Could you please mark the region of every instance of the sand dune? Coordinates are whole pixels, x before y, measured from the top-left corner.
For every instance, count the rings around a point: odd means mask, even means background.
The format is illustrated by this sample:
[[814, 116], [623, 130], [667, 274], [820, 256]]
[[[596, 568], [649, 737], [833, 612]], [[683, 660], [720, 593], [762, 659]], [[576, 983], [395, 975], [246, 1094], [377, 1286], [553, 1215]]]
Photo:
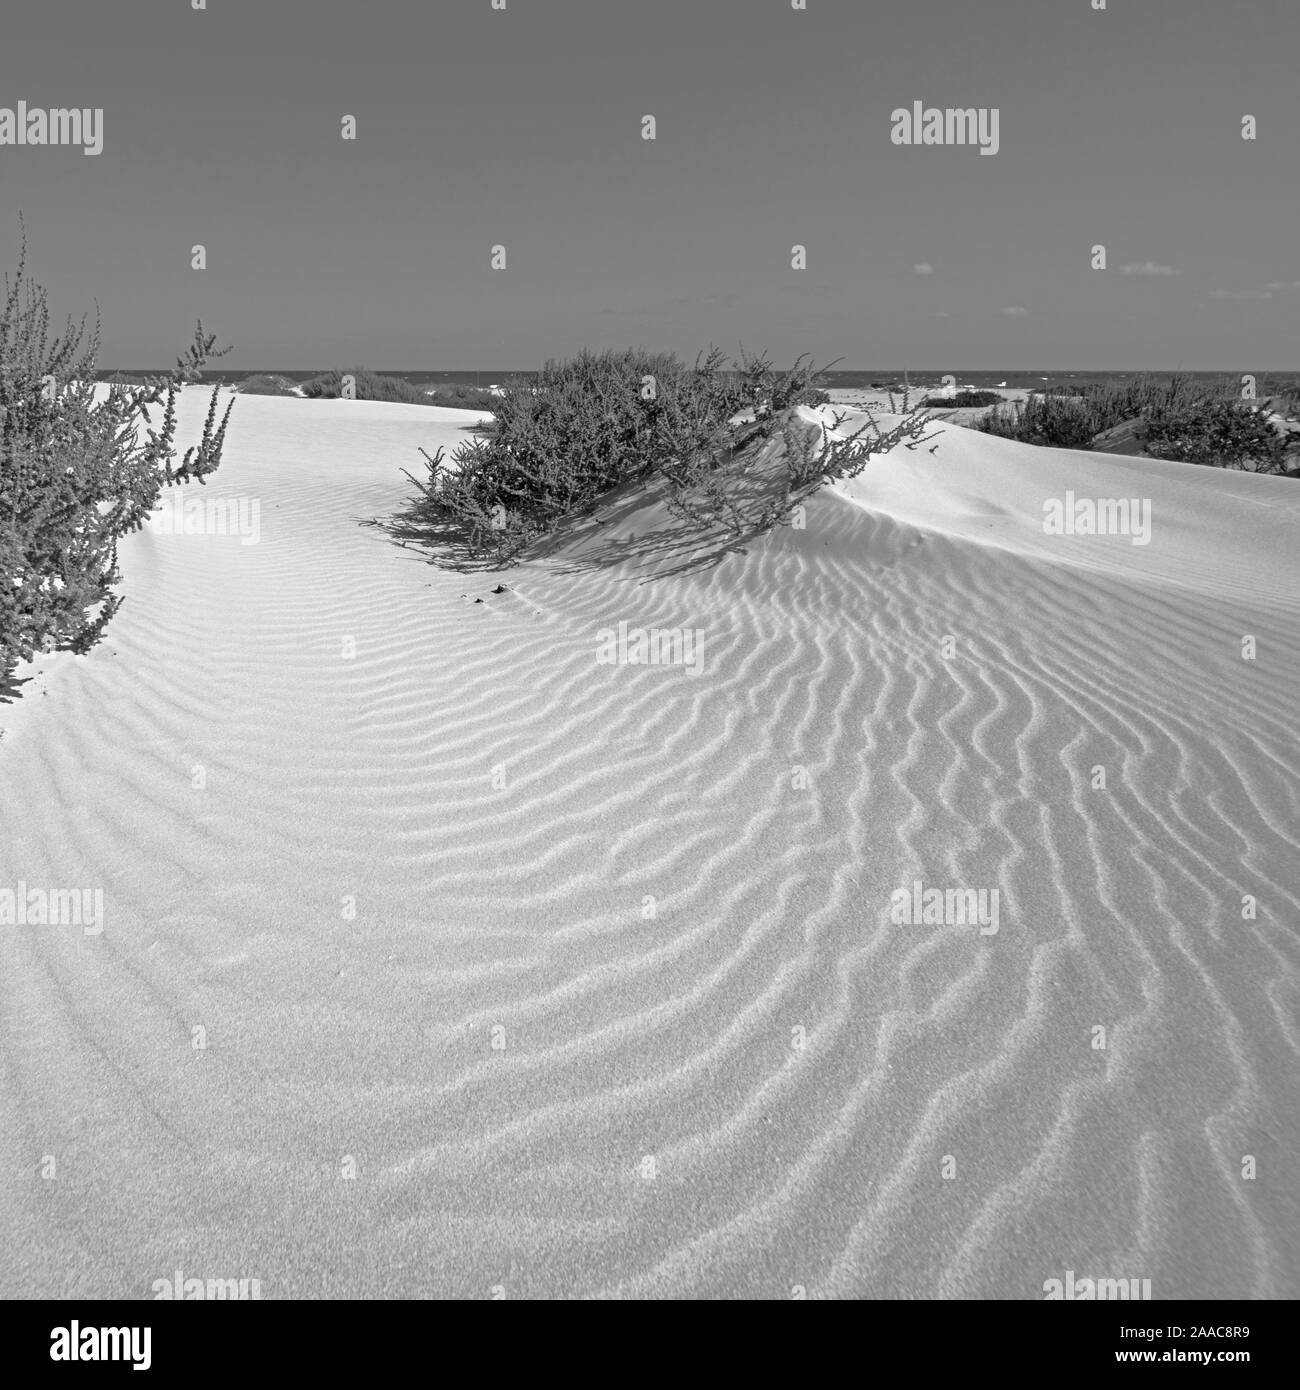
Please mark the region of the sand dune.
[[[91, 655], [37, 661], [17, 703], [0, 706], [0, 886], [101, 887], [104, 927], [0, 926], [0, 1295], [144, 1297], [171, 1272], [259, 1278], [264, 1296], [1040, 1298], [1051, 1277], [1149, 1277], [1155, 1298], [1300, 1295], [1300, 709], [1300, 489], [1292, 480], [1021, 446], [955, 427], [810, 500], [805, 522], [727, 556], [692, 552], [652, 494], [623, 497], [553, 553], [506, 573], [451, 574], [360, 521], [395, 510], [423, 448], [455, 447], [474, 413], [390, 404], [243, 396], [235, 406], [222, 469], [200, 495], [259, 502], [259, 538], [141, 532], [122, 547], [125, 606]], [[1149, 499], [1151, 538], [1044, 534], [1043, 502], [1066, 496]], [[915, 884], [999, 892], [998, 927], [891, 922], [891, 894]], [[697, 667], [601, 663], [601, 632], [696, 631]], [[181, 401], [181, 437], [195, 436], [208, 400], [192, 390]]]

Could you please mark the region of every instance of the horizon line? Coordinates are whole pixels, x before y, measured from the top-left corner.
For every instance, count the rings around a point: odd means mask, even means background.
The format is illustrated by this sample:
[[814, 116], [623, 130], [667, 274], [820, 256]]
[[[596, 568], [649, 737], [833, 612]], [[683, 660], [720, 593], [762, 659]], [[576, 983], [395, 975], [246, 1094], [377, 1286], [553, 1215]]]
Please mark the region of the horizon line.
[[[1257, 368], [1249, 373], [1238, 367], [1135, 366], [1117, 367], [1089, 366], [1050, 369], [1045, 375], [1040, 367], [1033, 368], [1002, 365], [986, 367], [963, 366], [955, 369], [948, 367], [906, 367], [898, 370], [904, 373], [937, 373], [943, 375], [956, 375], [960, 372], [1050, 376], [1068, 373], [1107, 372], [1144, 372], [1240, 375], [1259, 375], [1265, 372], [1272, 375], [1293, 374], [1300, 376], [1300, 366]], [[507, 375], [538, 371], [542, 368], [435, 368], [429, 367], [373, 368], [360, 364], [350, 364], [355, 368], [380, 373], [467, 373]], [[244, 372], [299, 372], [314, 371], [323, 374], [341, 369], [337, 367], [230, 367], [224, 370]], [[892, 373], [881, 368], [864, 366], [820, 369], [827, 375], [872, 373], [885, 376]], [[96, 372], [168, 372], [172, 368], [160, 366], [105, 366], [96, 368]], [[790, 368], [773, 365], [773, 370], [780, 371]], [[205, 372], [219, 370], [204, 367]]]

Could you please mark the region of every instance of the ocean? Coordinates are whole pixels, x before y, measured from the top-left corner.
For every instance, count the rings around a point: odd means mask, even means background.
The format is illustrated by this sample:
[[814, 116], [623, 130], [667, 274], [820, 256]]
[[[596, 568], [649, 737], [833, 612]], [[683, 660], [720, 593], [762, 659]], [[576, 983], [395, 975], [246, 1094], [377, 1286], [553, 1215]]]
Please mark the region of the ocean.
[[[1169, 370], [1134, 371], [1050, 371], [1002, 368], [992, 370], [952, 371], [959, 387], [981, 389], [1000, 387], [1012, 389], [1044, 389], [1129, 380], [1143, 375], [1166, 381], [1178, 374], [1209, 382], [1240, 378], [1241, 372], [1177, 372]], [[506, 383], [511, 377], [532, 377], [534, 370], [497, 368], [448, 371], [431, 371], [420, 369], [376, 369], [380, 374], [400, 378], [419, 388], [455, 384], [485, 388]], [[904, 369], [881, 369], [863, 370], [833, 370], [821, 374], [827, 387], [833, 389], [859, 389], [903, 383]], [[215, 367], [203, 373], [204, 382], [236, 384], [258, 373], [279, 375], [300, 382], [321, 374], [328, 368], [318, 367], [310, 369], [265, 368], [241, 370]], [[1256, 371], [1257, 395], [1293, 388], [1300, 382], [1300, 372], [1293, 370]], [[119, 373], [130, 377], [164, 373], [166, 369], [124, 367], [99, 371], [96, 376], [102, 381]], [[907, 370], [911, 383], [925, 387], [937, 385], [947, 373]]]

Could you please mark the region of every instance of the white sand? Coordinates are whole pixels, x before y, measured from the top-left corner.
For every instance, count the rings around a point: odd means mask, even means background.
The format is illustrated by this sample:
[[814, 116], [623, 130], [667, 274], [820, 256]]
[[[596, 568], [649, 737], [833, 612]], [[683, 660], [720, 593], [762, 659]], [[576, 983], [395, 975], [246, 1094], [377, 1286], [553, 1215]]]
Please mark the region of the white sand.
[[[473, 414], [402, 405], [244, 396], [235, 404], [223, 467], [204, 493], [260, 500], [261, 540], [139, 533], [122, 546], [125, 605], [92, 655], [39, 660], [17, 704], [0, 706], [0, 886], [102, 887], [106, 926], [0, 926], [0, 1295], [142, 1296], [171, 1274], [260, 1278], [263, 1296], [788, 1296], [1039, 1297], [1051, 1277], [1149, 1277], [1155, 1298], [1300, 1295], [1300, 634], [1300, 488], [1294, 481], [1143, 460], [1038, 450], [948, 426], [937, 444], [875, 460], [860, 480], [812, 499], [805, 530], [784, 529], [707, 569], [681, 572], [673, 525], [653, 498], [625, 498], [560, 552], [505, 574], [449, 574], [358, 521], [396, 509], [425, 448], [457, 442]], [[1043, 499], [1076, 495], [1151, 498], [1153, 539], [1043, 535]], [[890, 894], [914, 882], [1000, 891], [1000, 927], [891, 924]], [[597, 664], [597, 630], [618, 625], [701, 628], [703, 669]], [[200, 428], [207, 394], [184, 394], [182, 443]]]

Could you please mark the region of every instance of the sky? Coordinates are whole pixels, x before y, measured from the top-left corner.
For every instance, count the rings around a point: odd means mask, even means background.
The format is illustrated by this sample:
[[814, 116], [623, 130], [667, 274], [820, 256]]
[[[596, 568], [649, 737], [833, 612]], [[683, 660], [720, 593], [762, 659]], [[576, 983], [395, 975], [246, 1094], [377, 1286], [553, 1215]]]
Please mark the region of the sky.
[[[58, 317], [102, 314], [101, 367], [168, 366], [192, 338], [196, 318], [235, 349], [221, 363], [232, 368], [529, 369], [582, 350], [640, 346], [692, 358], [707, 347], [762, 349], [779, 365], [803, 353], [841, 368], [1286, 371], [1300, 369], [1300, 4], [1295, 0], [1106, 0], [907, 0], [599, 0], [365, 0], [206, 0], [44, 0], [7, 8], [0, 33], [0, 108], [103, 108], [102, 153], [75, 147], [0, 144], [0, 269], [16, 270], [24, 214], [32, 273]], [[999, 147], [894, 144], [894, 110], [923, 106], [997, 109]], [[1244, 115], [1258, 119], [1257, 140], [1242, 140]], [[206, 269], [191, 268], [192, 246], [206, 248]], [[1093, 245], [1106, 247], [1106, 269], [1092, 268]], [[356, 117], [356, 140], [342, 139], [344, 116]], [[792, 268], [794, 245], [806, 247], [806, 268]]]

